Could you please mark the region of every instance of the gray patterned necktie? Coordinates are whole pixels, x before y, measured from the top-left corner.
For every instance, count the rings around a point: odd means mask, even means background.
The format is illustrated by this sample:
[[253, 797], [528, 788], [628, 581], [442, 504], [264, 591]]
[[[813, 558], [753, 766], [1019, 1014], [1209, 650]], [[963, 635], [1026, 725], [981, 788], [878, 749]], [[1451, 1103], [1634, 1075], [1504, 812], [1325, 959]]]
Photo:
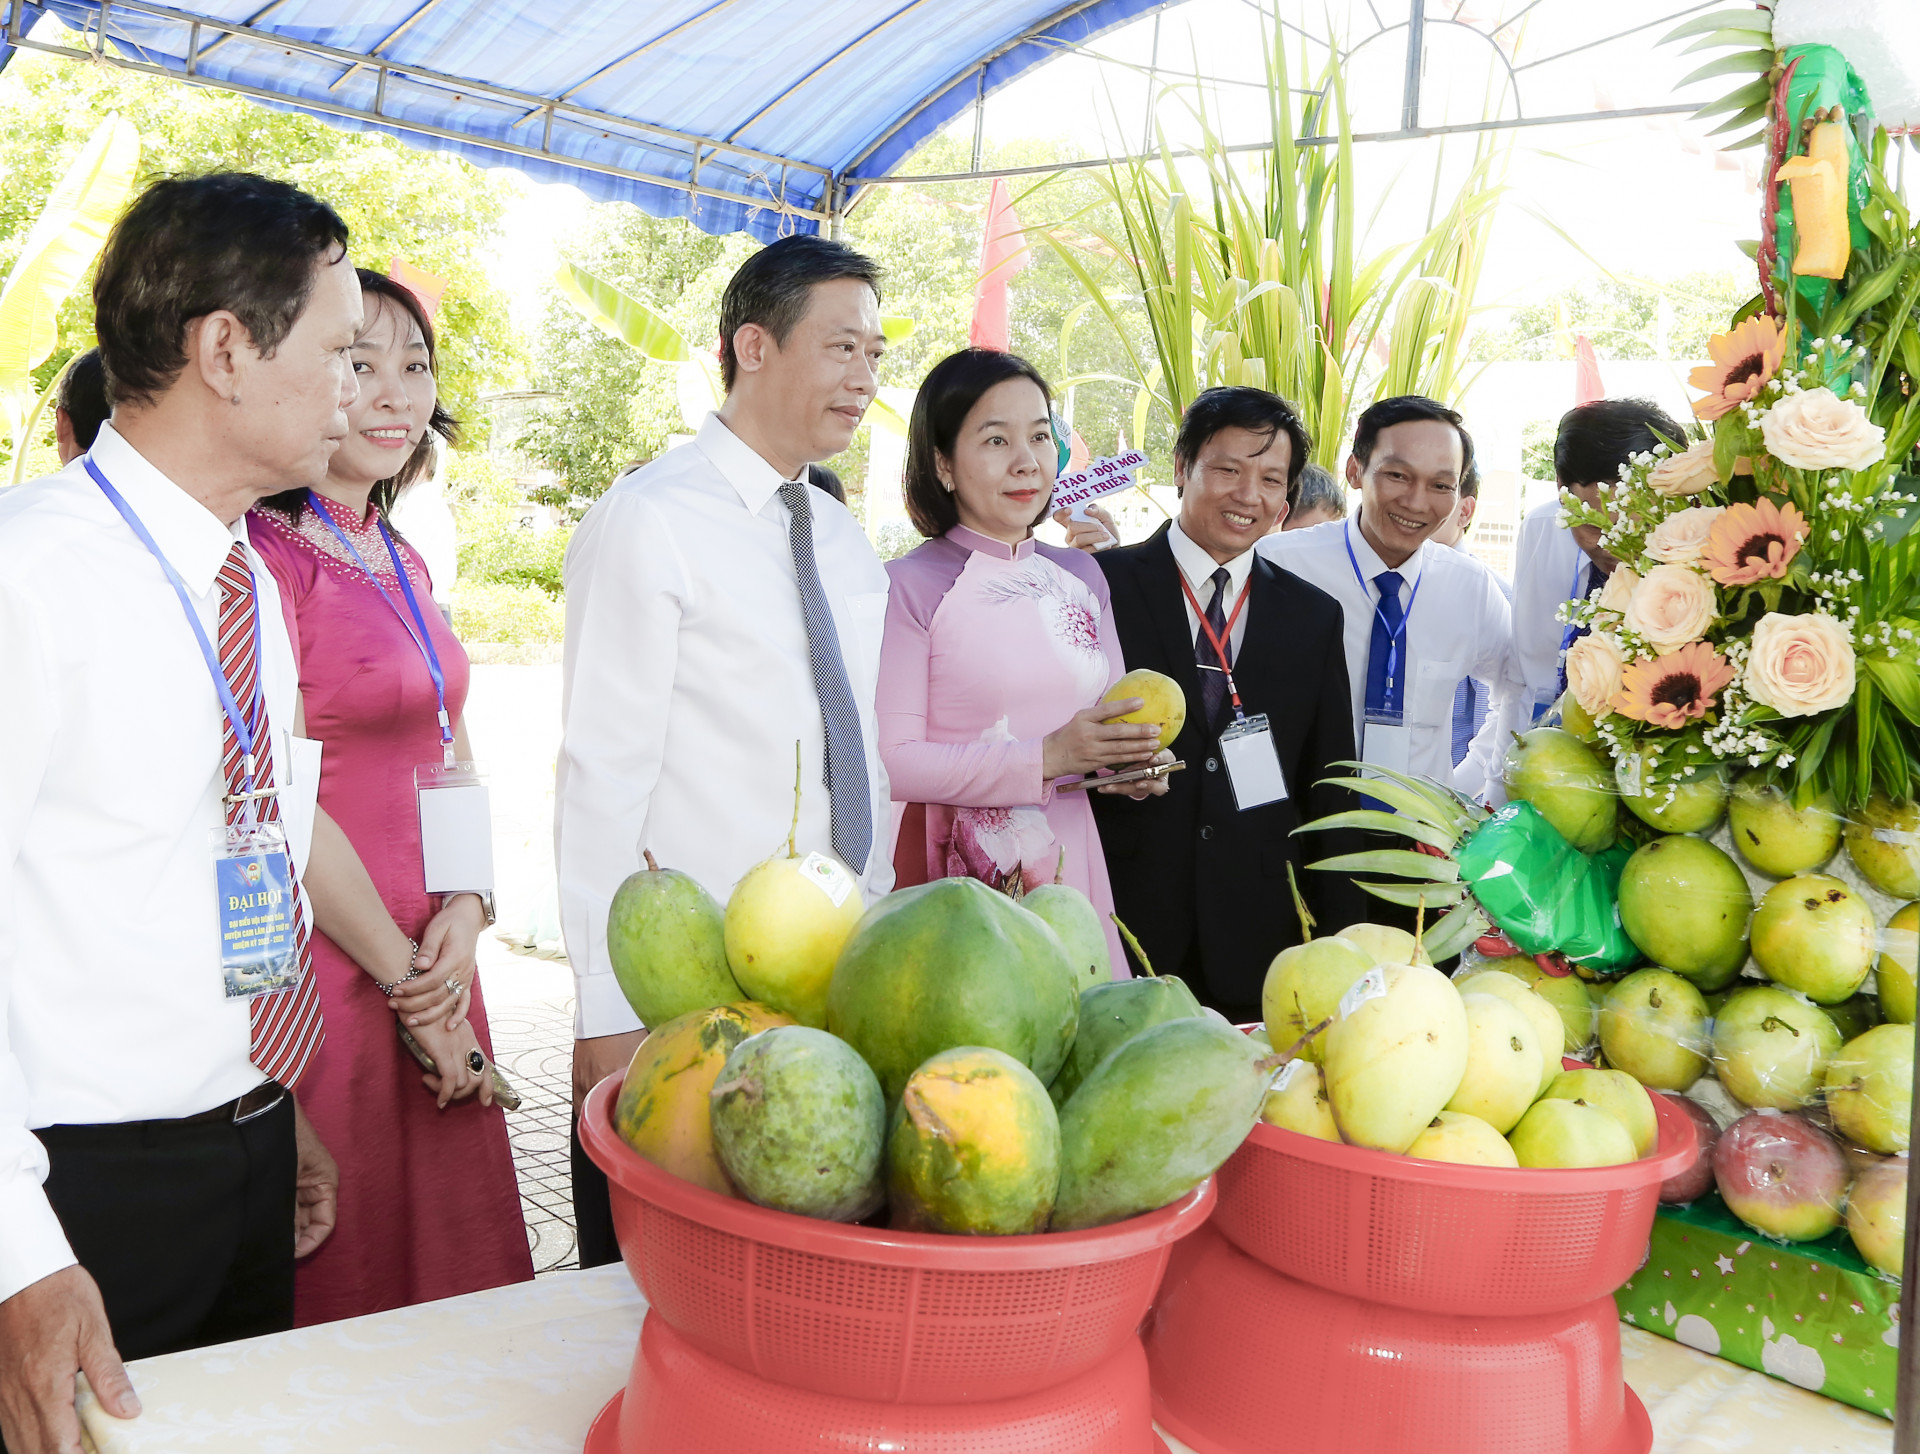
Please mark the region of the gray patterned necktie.
[[816, 565], [808, 485], [786, 480], [777, 491], [790, 514], [790, 545], [808, 639], [810, 664], [824, 726], [826, 750], [825, 777], [830, 797], [831, 840], [834, 851], [857, 875], [865, 871], [872, 840], [871, 796], [862, 731], [836, 629]]

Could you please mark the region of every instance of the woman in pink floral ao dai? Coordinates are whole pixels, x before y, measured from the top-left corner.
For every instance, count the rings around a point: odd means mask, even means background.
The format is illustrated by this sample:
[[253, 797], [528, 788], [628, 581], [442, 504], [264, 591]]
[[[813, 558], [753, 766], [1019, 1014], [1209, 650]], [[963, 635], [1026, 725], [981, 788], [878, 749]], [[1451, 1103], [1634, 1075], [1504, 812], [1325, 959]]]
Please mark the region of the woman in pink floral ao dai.
[[[1094, 704], [1125, 668], [1110, 623], [1106, 579], [1085, 553], [1036, 543], [1031, 530], [1047, 514], [1058, 464], [1048, 387], [1033, 366], [1010, 354], [969, 348], [937, 364], [919, 390], [911, 424], [905, 488], [908, 513], [928, 541], [888, 567], [891, 585], [878, 684], [880, 746], [896, 806], [896, 883], [901, 887], [945, 876], [969, 876], [1018, 893], [1060, 877], [1086, 894], [1105, 920], [1114, 907], [1094, 819], [1084, 792], [1055, 793], [1057, 780], [1156, 761], [1154, 726], [1101, 721], [1140, 704]], [[1156, 781], [1105, 790], [1138, 796], [1166, 790]], [[1126, 962], [1109, 921], [1109, 948], [1118, 974]]]

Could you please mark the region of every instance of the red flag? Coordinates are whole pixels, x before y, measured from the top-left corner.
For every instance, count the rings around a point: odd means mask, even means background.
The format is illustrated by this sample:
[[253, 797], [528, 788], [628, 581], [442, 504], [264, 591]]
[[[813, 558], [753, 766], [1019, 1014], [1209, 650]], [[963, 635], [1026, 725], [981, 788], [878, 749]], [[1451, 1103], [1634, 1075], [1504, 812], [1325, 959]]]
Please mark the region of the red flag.
[[975, 306], [969, 332], [971, 345], [1006, 351], [1010, 345], [1010, 310], [1009, 283], [1013, 275], [1029, 264], [1030, 256], [1019, 219], [1011, 203], [1005, 179], [996, 179], [992, 184], [983, 233]]
[[449, 285], [448, 281], [395, 255], [390, 262], [388, 276], [395, 282], [408, 289], [419, 301], [430, 320], [435, 317], [443, 294]]
[[1598, 401], [1606, 397], [1605, 391], [1600, 375], [1597, 357], [1590, 341], [1585, 334], [1577, 336], [1574, 354], [1576, 366], [1575, 385], [1574, 389], [1576, 406]]

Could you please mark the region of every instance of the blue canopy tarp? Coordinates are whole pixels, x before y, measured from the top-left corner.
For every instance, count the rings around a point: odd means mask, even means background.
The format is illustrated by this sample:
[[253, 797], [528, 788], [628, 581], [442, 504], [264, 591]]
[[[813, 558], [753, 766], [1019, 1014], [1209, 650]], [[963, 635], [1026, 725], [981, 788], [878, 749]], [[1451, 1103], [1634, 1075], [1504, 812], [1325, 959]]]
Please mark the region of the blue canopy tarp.
[[[1065, 49], [1171, 2], [1151, 0], [583, 0], [223, 0], [188, 9], [124, 0], [42, 0], [111, 62], [234, 90], [348, 127], [386, 131], [414, 144], [453, 152], [483, 166], [512, 164], [540, 181], [569, 181], [596, 198], [627, 200], [658, 216], [684, 215], [710, 234], [744, 230], [762, 239], [819, 228], [854, 200], [848, 176], [884, 174], [963, 110]], [[24, 44], [37, 7], [6, 4], [10, 39]]]

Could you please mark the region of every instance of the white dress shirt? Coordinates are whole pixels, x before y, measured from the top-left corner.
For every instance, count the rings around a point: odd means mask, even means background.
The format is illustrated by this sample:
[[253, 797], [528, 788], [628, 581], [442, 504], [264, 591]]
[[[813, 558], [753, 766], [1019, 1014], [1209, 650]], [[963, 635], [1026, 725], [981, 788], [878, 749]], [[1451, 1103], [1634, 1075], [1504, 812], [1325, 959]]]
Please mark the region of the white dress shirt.
[[[577, 982], [576, 1034], [585, 1039], [633, 1030], [639, 1023], [611, 974], [605, 929], [612, 896], [650, 848], [661, 866], [688, 872], [724, 906], [735, 882], [757, 863], [784, 850], [793, 808], [795, 741], [803, 761], [797, 850], [831, 853], [829, 792], [824, 784], [825, 734], [810, 661], [779, 473], [711, 415], [693, 440], [613, 484], [577, 528], [567, 550], [563, 721], [556, 804], [556, 852], [563, 933]], [[889, 784], [879, 757], [874, 703], [889, 578], [847, 508], [815, 488], [809, 495], [818, 571], [836, 626], [866, 749], [873, 845], [866, 865], [852, 865], [870, 899], [891, 889]]]
[[[77, 461], [58, 474], [0, 493], [0, 678], [9, 688], [0, 717], [0, 1300], [75, 1261], [42, 1189], [48, 1162], [33, 1127], [113, 1123], [194, 1115], [241, 1095], [263, 1080], [249, 1060], [249, 1003], [223, 993], [212, 836], [223, 824], [222, 709], [210, 674], [177, 597], [156, 562]], [[247, 542], [245, 519], [228, 528], [105, 425], [91, 454], [181, 576], [210, 638], [217, 640], [218, 573], [235, 541]], [[273, 575], [255, 558], [263, 688], [295, 863], [302, 857], [317, 786], [317, 753], [292, 744], [298, 675]]]
[[[1475, 557], [1428, 542], [1399, 567], [1401, 605], [1407, 609], [1405, 647], [1409, 672], [1404, 720], [1409, 730], [1408, 771], [1446, 784], [1452, 779], [1451, 728], [1453, 705], [1459, 682], [1468, 676], [1493, 683], [1505, 675], [1511, 646], [1509, 607], [1493, 573]], [[1333, 596], [1343, 606], [1345, 645], [1356, 729], [1364, 723], [1367, 671], [1378, 592], [1373, 579], [1388, 568], [1367, 542], [1355, 516], [1265, 537], [1256, 547], [1264, 556]]]
[[[1211, 576], [1223, 566], [1185, 533], [1176, 518], [1169, 527], [1168, 541], [1177, 565], [1203, 610], [1210, 607], [1214, 590]], [[1252, 547], [1223, 565], [1229, 576], [1221, 611], [1223, 616], [1231, 618], [1250, 577], [1255, 551]], [[1247, 612], [1243, 609], [1233, 622], [1229, 642], [1230, 654], [1237, 661], [1247, 625]], [[1186, 605], [1189, 634], [1197, 641], [1200, 635], [1200, 619], [1189, 600]], [[1214, 659], [1210, 648], [1206, 658], [1210, 662]]]

